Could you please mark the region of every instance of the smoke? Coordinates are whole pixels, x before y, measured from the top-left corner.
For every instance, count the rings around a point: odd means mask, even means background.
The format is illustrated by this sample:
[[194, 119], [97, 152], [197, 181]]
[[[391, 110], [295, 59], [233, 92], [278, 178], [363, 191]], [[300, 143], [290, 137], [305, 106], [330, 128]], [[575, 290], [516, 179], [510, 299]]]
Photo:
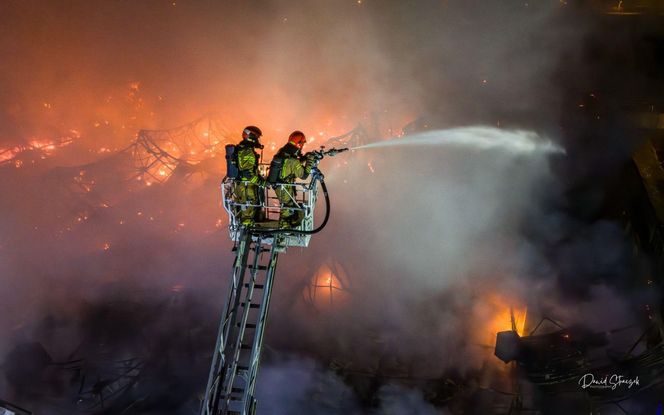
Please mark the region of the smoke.
[[[451, 368], [466, 370], [479, 369], [487, 355], [485, 347], [493, 341], [488, 319], [497, 312], [493, 304], [484, 310], [478, 305], [491, 301], [491, 295], [502, 296], [504, 307], [525, 305], [529, 300], [524, 285], [529, 283], [531, 268], [523, 249], [526, 243], [521, 232], [525, 215], [538, 204], [537, 189], [554, 184], [548, 165], [548, 153], [513, 152], [513, 147], [492, 147], [490, 151], [469, 146], [417, 146], [406, 137], [390, 146], [354, 152], [342, 162], [343, 168], [335, 167], [336, 160], [323, 165], [332, 199], [332, 218], [325, 232], [315, 239], [302, 262], [315, 264], [316, 256], [340, 262], [349, 273], [351, 297], [330, 313], [335, 317], [306, 320], [297, 317], [298, 308], [274, 324], [286, 325], [288, 319], [296, 320], [317, 344], [329, 344], [325, 352], [341, 359], [352, 359], [354, 365], [364, 368], [384, 365], [386, 370], [407, 370], [413, 376], [435, 378]], [[276, 296], [276, 309], [286, 306], [279, 299], [289, 297], [287, 291]], [[507, 132], [493, 132], [505, 142], [515, 138]], [[446, 133], [427, 133], [441, 143], [445, 143]], [[300, 261], [290, 256], [283, 261], [292, 264]], [[327, 300], [326, 296], [313, 304], [318, 307]], [[504, 320], [502, 329], [509, 329], [509, 320]], [[282, 329], [273, 329], [271, 334], [277, 336]], [[371, 336], [361, 336], [362, 331], [371, 331]]]
[[74, 128], [87, 137], [96, 132], [95, 122], [108, 127], [103, 139], [126, 140], [136, 128], [174, 127], [211, 110], [220, 112], [233, 129], [255, 121], [279, 142], [296, 127], [313, 136], [321, 132], [332, 135], [347, 131], [360, 121], [375, 123], [381, 132], [398, 129], [418, 116], [431, 115], [434, 123], [507, 123], [527, 119], [556, 121], [556, 113], [540, 109], [559, 106], [550, 75], [562, 52], [574, 49], [572, 41], [580, 37], [574, 17], [558, 18], [562, 5], [487, 4], [476, 0], [462, 3], [428, 1], [411, 8], [398, 2], [337, 2], [313, 1], [306, 4], [282, 0], [224, 4], [205, 1], [146, 4], [111, 3], [96, 7], [76, 0], [58, 4], [35, 0], [3, 3], [2, 71], [6, 74], [3, 98], [3, 140], [14, 141]]
[[330, 371], [325, 370], [312, 360], [293, 358], [261, 369], [262, 373], [257, 386], [259, 406], [270, 409], [277, 415], [304, 411], [315, 414], [330, 415], [343, 413], [357, 415], [365, 414], [376, 415], [400, 415], [412, 413], [431, 415], [438, 415], [446, 413], [426, 402], [421, 392], [395, 384], [390, 384], [380, 387], [376, 394], [376, 400], [372, 409], [362, 409], [355, 392], [347, 386], [341, 378]]
[[309, 359], [294, 359], [275, 365], [269, 365], [261, 369], [261, 375], [257, 387], [261, 407], [272, 408], [275, 414], [287, 414], [300, 411], [319, 414], [358, 413], [358, 405], [353, 391], [340, 379], [332, 373], [324, 371], [317, 363]]
[[[362, 123], [374, 138], [399, 135], [408, 122], [424, 129], [479, 125], [442, 136], [437, 132], [425, 132], [420, 141], [456, 142], [448, 146], [423, 146], [411, 136], [388, 143], [411, 144], [346, 153], [322, 164], [332, 197], [332, 220], [306, 250], [291, 249], [281, 260], [266, 339], [271, 348], [297, 356], [283, 363], [267, 359], [259, 380], [260, 407], [275, 413], [330, 413], [368, 411], [372, 413], [434, 413], [450, 396], [435, 400], [422, 384], [407, 385], [405, 379], [437, 380], [450, 377], [473, 383], [490, 363], [495, 330], [510, 329], [508, 306], [605, 331], [607, 320], [629, 325], [642, 294], [624, 294], [619, 288], [646, 268], [633, 263], [629, 243], [615, 222], [595, 220], [610, 183], [601, 176], [628, 161], [632, 143], [613, 102], [582, 106], [584, 119], [578, 121], [579, 102], [614, 85], [584, 48], [588, 36], [598, 30], [593, 19], [560, 2], [421, 1], [415, 6], [404, 1], [249, 1], [66, 2], [3, 1], [0, 14], [0, 147], [10, 147], [38, 139], [76, 138], [73, 144], [42, 160], [36, 153], [21, 166], [0, 165], [0, 331], [0, 357], [27, 341], [42, 341], [49, 353], [66, 357], [74, 342], [95, 330], [86, 325], [50, 337], [42, 322], [49, 313], [68, 321], [86, 320], [96, 310], [81, 304], [103, 304], [111, 298], [133, 298], [138, 304], [173, 300], [174, 293], [185, 291], [195, 299], [177, 312], [182, 321], [147, 320], [147, 335], [178, 336], [185, 326], [204, 339], [193, 353], [205, 356], [215, 343], [208, 325], [216, 324], [232, 258], [217, 193], [218, 177], [195, 183], [175, 178], [163, 185], [139, 189], [124, 180], [127, 165], [106, 158], [99, 166], [111, 180], [96, 180], [98, 200], [69, 188], [82, 164], [99, 160], [130, 142], [139, 128], [171, 128], [211, 111], [219, 112], [231, 132], [256, 123], [266, 132], [265, 141], [279, 147], [293, 128], [306, 131], [311, 148]], [[313, 296], [312, 277], [326, 264], [343, 286], [333, 297]], [[0, 381], [0, 397], [21, 397], [6, 378]], [[116, 348], [130, 354], [139, 347], [122, 334]], [[169, 382], [167, 371], [149, 379], [159, 386]], [[176, 345], [171, 360], [183, 359], [185, 346]], [[581, 183], [589, 190], [580, 201], [573, 193]], [[132, 314], [115, 311], [119, 320], [134, 321]], [[343, 367], [337, 375], [325, 369], [329, 363]], [[359, 390], [373, 374], [378, 378], [365, 390]], [[193, 385], [186, 376], [172, 382]], [[118, 322], [101, 322], [110, 329]]]
[[[549, 176], [546, 153], [534, 154], [513, 154], [510, 148], [494, 148], [490, 151], [442, 146], [407, 146], [381, 150], [375, 149], [350, 160], [347, 169], [334, 172], [328, 180], [340, 194], [335, 197], [337, 208], [336, 228], [355, 229], [368, 256], [377, 257], [371, 263], [384, 264], [384, 259], [390, 261], [384, 268], [392, 270], [400, 280], [405, 275], [419, 276], [434, 286], [443, 286], [436, 283], [480, 271], [471, 268], [483, 266], [483, 260], [490, 270], [499, 258], [511, 258], [510, 252], [517, 237], [519, 222], [532, 203], [536, 186], [546, 185]], [[502, 140], [516, 143], [510, 132], [495, 132]], [[443, 143], [446, 139], [446, 134], [440, 133], [437, 138]], [[468, 135], [479, 137], [471, 130]], [[421, 288], [427, 289], [432, 287], [428, 284]], [[374, 173], [368, 167], [370, 162]]]

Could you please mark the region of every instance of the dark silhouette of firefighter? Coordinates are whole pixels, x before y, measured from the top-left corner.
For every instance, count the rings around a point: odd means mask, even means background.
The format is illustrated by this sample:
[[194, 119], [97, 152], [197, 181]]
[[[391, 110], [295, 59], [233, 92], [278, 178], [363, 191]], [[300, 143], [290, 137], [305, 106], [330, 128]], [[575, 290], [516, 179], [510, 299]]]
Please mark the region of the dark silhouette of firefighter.
[[315, 163], [315, 156], [313, 153], [301, 154], [302, 148], [306, 142], [306, 136], [300, 131], [295, 131], [288, 137], [288, 143], [278, 150], [271, 163], [268, 181], [274, 186], [277, 197], [281, 204], [279, 224], [279, 228], [284, 229], [293, 229], [298, 227], [301, 223], [304, 217], [304, 213], [297, 201], [297, 195], [296, 188], [293, 184], [296, 179], [306, 179], [309, 175]]
[[262, 149], [263, 145], [259, 142], [263, 132], [256, 126], [248, 126], [243, 130], [241, 142], [235, 146], [235, 153], [233, 157], [237, 168], [237, 179], [235, 182], [233, 192], [236, 202], [245, 205], [240, 207], [236, 213], [243, 226], [250, 227], [254, 225], [259, 218], [261, 211], [261, 187], [264, 186], [265, 180], [259, 175], [258, 170], [260, 160], [260, 156], [255, 149]]

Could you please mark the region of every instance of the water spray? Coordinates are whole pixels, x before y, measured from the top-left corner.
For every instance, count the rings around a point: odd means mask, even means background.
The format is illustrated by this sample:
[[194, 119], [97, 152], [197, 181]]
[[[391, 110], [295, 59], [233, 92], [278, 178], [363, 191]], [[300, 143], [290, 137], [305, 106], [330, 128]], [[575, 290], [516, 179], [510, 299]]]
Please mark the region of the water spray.
[[460, 127], [451, 129], [430, 131], [404, 136], [398, 139], [377, 142], [351, 148], [351, 150], [356, 150], [402, 146], [454, 146], [474, 149], [482, 151], [491, 150], [499, 150], [517, 154], [535, 154], [539, 153], [558, 154], [566, 154], [564, 148], [549, 140], [544, 140], [534, 132], [522, 130], [506, 130], [490, 127]]

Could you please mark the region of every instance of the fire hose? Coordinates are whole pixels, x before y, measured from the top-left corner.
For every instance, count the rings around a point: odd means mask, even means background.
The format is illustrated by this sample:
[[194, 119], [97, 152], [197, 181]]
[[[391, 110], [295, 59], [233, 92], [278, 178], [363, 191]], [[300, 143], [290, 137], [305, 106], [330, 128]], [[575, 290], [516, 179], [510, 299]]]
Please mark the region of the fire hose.
[[318, 168], [318, 163], [326, 156], [334, 156], [340, 153], [348, 150], [348, 148], [336, 149], [334, 148], [326, 151], [322, 149], [310, 152], [315, 161], [314, 167], [312, 169], [311, 173], [313, 178], [312, 183], [315, 186], [319, 181], [324, 195], [326, 210], [323, 222], [316, 228], [309, 231], [293, 229], [263, 229], [251, 228], [250, 231], [265, 234], [279, 234], [284, 233], [309, 235], [318, 233], [325, 227], [329, 219], [331, 209], [329, 196], [322, 172]]

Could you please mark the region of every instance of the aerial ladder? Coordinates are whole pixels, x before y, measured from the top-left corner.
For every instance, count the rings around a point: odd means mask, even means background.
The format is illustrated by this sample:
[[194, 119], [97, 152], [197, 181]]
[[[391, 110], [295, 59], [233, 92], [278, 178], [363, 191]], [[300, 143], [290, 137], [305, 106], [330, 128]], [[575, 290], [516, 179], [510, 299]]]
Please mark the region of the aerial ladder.
[[[329, 217], [330, 205], [324, 178], [317, 165], [324, 156], [333, 156], [348, 149], [323, 150], [314, 151], [314, 164], [308, 181], [278, 184], [262, 188], [259, 204], [237, 202], [233, 193], [237, 185], [242, 186], [244, 182], [227, 177], [223, 181], [221, 187], [223, 205], [229, 216], [229, 231], [231, 239], [235, 242], [235, 255], [229, 289], [221, 318], [206, 389], [201, 408], [201, 415], [254, 415], [256, 411], [255, 389], [270, 301], [279, 253], [285, 252], [288, 246], [307, 247], [312, 236], [325, 226]], [[282, 207], [275, 190], [280, 188], [288, 191], [296, 205], [293, 209], [303, 211], [303, 222], [295, 229], [278, 229], [280, 211]], [[239, 213], [244, 208], [261, 209], [264, 219], [250, 228], [241, 225]], [[318, 195], [318, 184], [324, 192], [326, 209], [325, 218], [319, 226], [314, 229], [314, 211]]]

